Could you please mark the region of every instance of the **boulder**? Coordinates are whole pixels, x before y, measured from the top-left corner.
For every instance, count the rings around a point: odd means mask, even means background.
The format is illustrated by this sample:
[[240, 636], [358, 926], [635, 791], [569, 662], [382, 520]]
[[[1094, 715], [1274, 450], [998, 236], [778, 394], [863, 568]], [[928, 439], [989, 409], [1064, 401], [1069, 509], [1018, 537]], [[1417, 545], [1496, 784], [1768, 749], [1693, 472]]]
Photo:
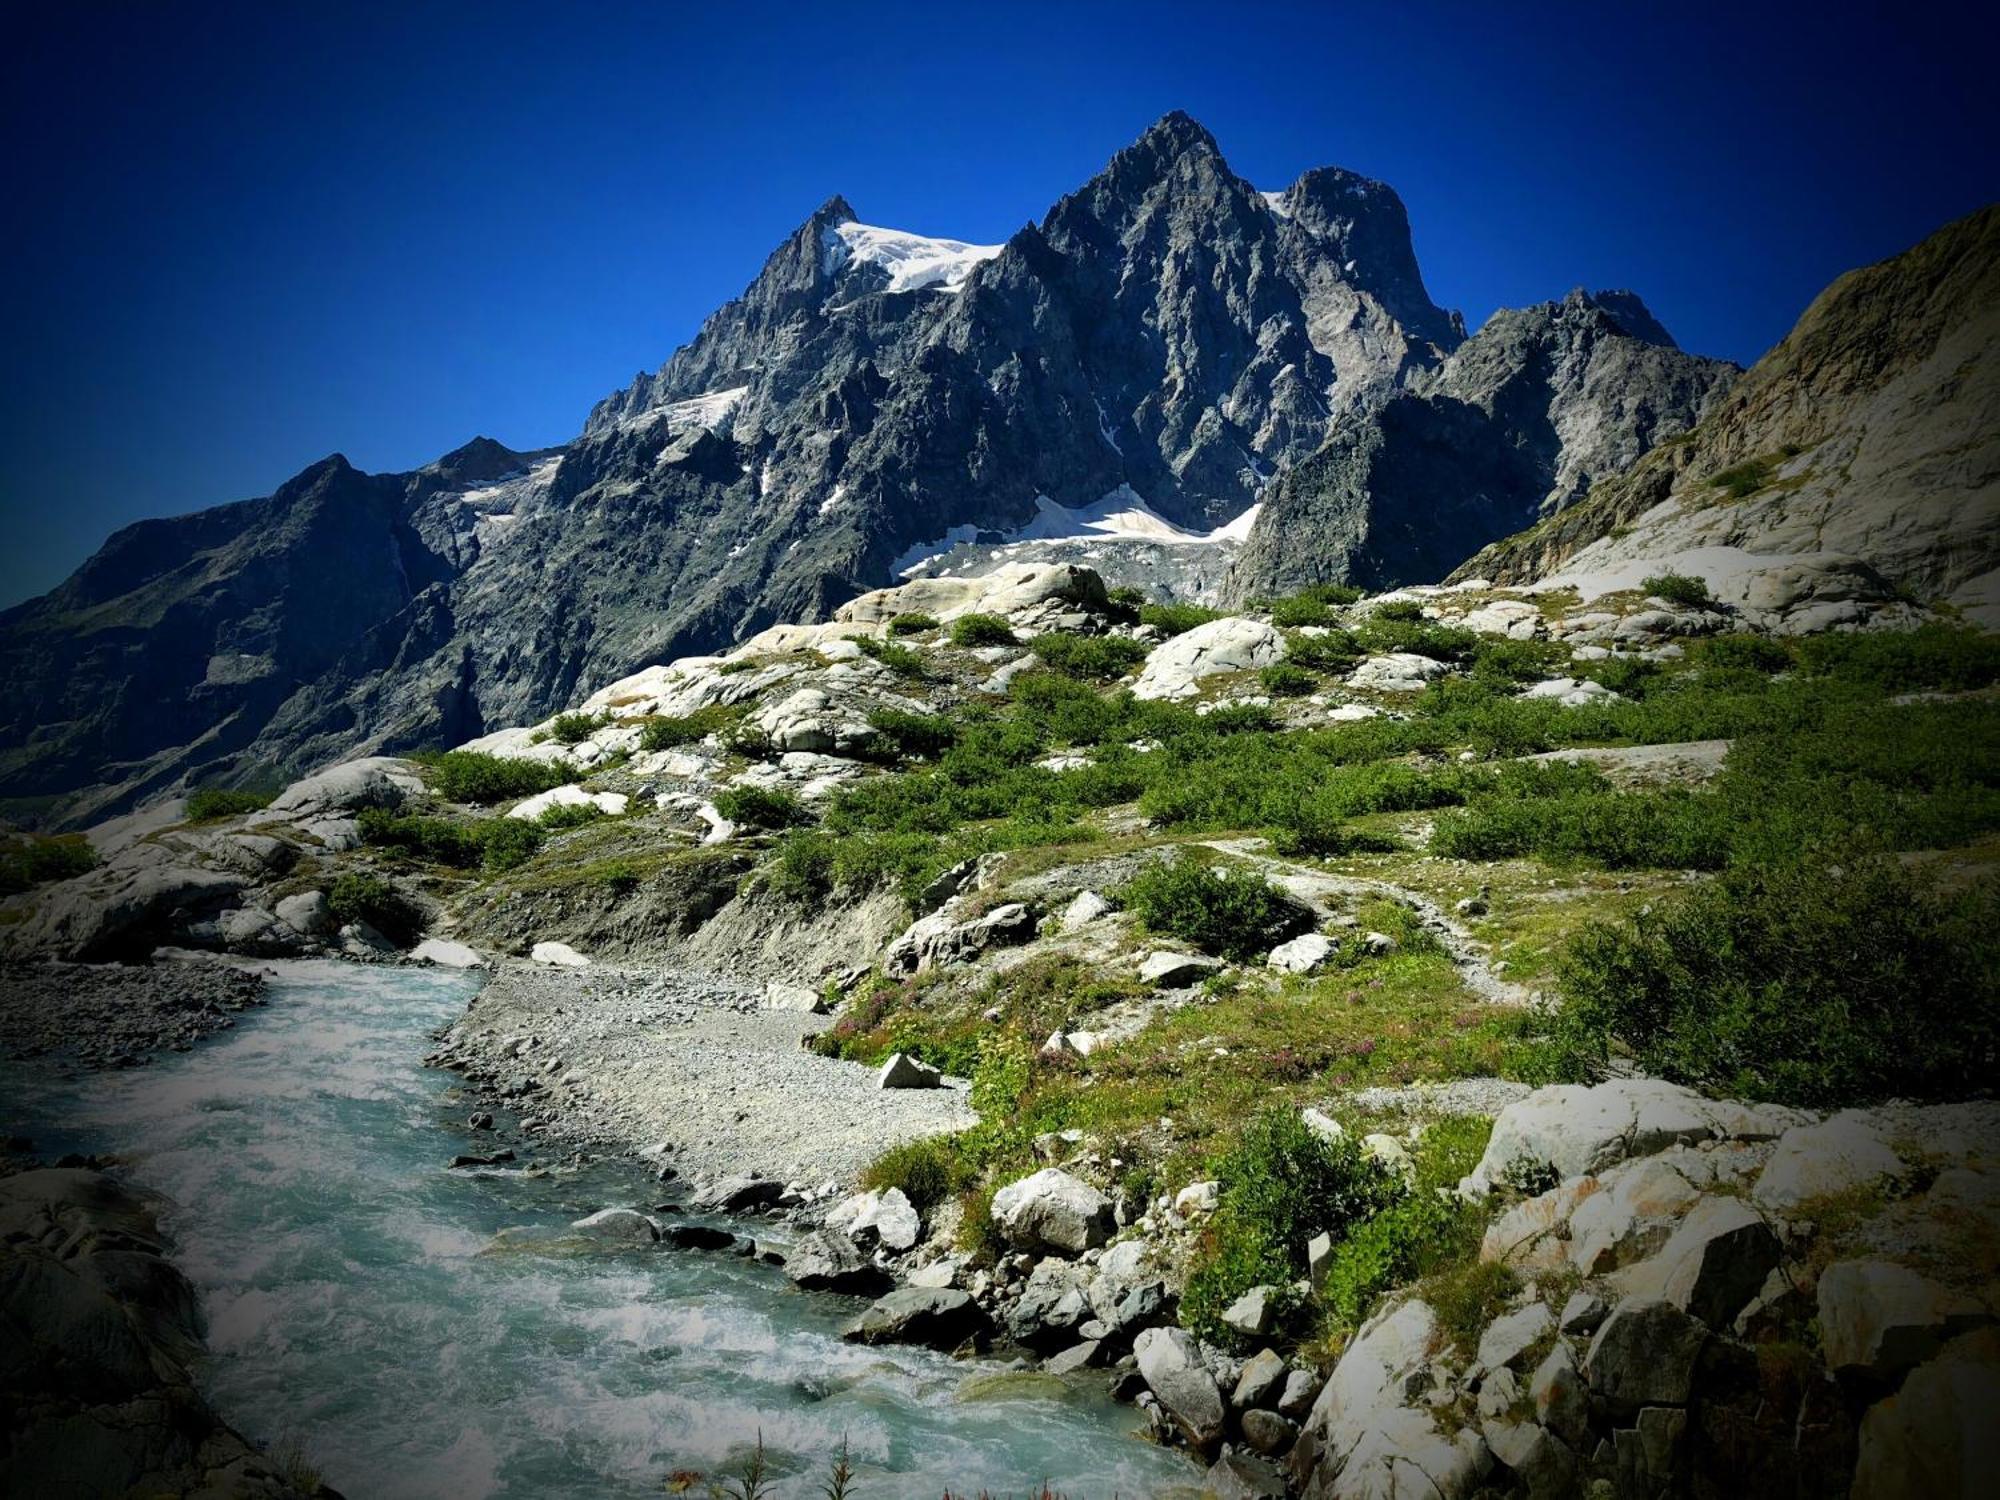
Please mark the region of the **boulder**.
[[1246, 1362], [1231, 1393], [1230, 1404], [1240, 1412], [1259, 1407], [1275, 1407], [1285, 1384], [1288, 1372], [1283, 1359], [1273, 1350], [1266, 1347]]
[[737, 1239], [730, 1231], [713, 1226], [696, 1224], [677, 1224], [662, 1230], [662, 1240], [678, 1249], [711, 1251], [733, 1248]]
[[373, 757], [350, 761], [309, 776], [287, 787], [266, 808], [247, 819], [250, 826], [286, 823], [302, 825], [331, 818], [350, 818], [366, 808], [398, 808], [406, 798], [424, 792], [423, 780], [411, 763], [395, 758]]
[[1494, 1458], [1517, 1479], [1529, 1500], [1565, 1500], [1576, 1493], [1577, 1460], [1575, 1454], [1561, 1439], [1536, 1424], [1491, 1419], [1482, 1423], [1482, 1434]]
[[846, 1199], [827, 1214], [825, 1223], [865, 1244], [872, 1240], [893, 1251], [906, 1251], [914, 1247], [921, 1236], [921, 1222], [918, 1212], [901, 1188], [867, 1192]]
[[1495, 1319], [1484, 1331], [1479, 1341], [1472, 1373], [1483, 1374], [1520, 1367], [1533, 1346], [1553, 1331], [1555, 1324], [1554, 1314], [1541, 1302], [1530, 1302], [1524, 1307]]
[[542, 941], [534, 944], [530, 953], [531, 962], [553, 966], [575, 968], [589, 967], [591, 960], [567, 944], [555, 941]]
[[1447, 1436], [1428, 1407], [1410, 1405], [1428, 1385], [1432, 1351], [1440, 1337], [1435, 1313], [1421, 1300], [1409, 1299], [1382, 1309], [1356, 1333], [1314, 1403], [1300, 1441], [1300, 1452], [1311, 1452], [1317, 1460], [1304, 1492], [1316, 1500], [1358, 1500], [1409, 1493], [1455, 1500], [1469, 1496], [1490, 1467], [1491, 1457], [1480, 1434], [1464, 1427]]
[[1044, 1361], [1043, 1368], [1045, 1372], [1055, 1375], [1067, 1375], [1076, 1373], [1099, 1364], [1103, 1348], [1101, 1341], [1090, 1339], [1076, 1344]]
[[1558, 1340], [1534, 1371], [1529, 1382], [1528, 1393], [1539, 1422], [1579, 1449], [1585, 1446], [1589, 1434], [1590, 1410], [1588, 1389], [1568, 1344]]
[[1279, 1304], [1280, 1289], [1274, 1285], [1260, 1284], [1250, 1288], [1221, 1313], [1222, 1323], [1247, 1338], [1260, 1338], [1269, 1332], [1275, 1320]]
[[1309, 974], [1319, 969], [1334, 952], [1334, 946], [1330, 940], [1318, 933], [1308, 933], [1278, 945], [1271, 950], [1267, 957], [1267, 966], [1285, 973]]
[[698, 1211], [719, 1213], [744, 1213], [774, 1204], [784, 1194], [784, 1184], [776, 1179], [745, 1175], [725, 1177], [711, 1184], [695, 1195], [693, 1205]]
[[[178, 941], [185, 927], [231, 906], [247, 882], [241, 874], [156, 863], [136, 866], [109, 865], [86, 875], [41, 889], [30, 917], [11, 929], [9, 948], [18, 955], [47, 955], [75, 961], [92, 961], [121, 957], [142, 957], [159, 943]], [[130, 853], [137, 858], [151, 846], [138, 845]]]
[[994, 1195], [991, 1206], [992, 1219], [1010, 1245], [1019, 1249], [1047, 1251], [1075, 1255], [1104, 1244], [1116, 1229], [1112, 1203], [1094, 1187], [1057, 1168], [1046, 1168], [1006, 1186]]
[[1303, 1420], [1310, 1412], [1321, 1385], [1318, 1377], [1311, 1369], [1292, 1370], [1286, 1377], [1276, 1405], [1280, 1414], [1295, 1422]]
[[1275, 1411], [1261, 1408], [1243, 1410], [1238, 1422], [1245, 1442], [1259, 1453], [1268, 1456], [1279, 1456], [1291, 1447], [1297, 1436], [1296, 1424]]
[[1284, 652], [1283, 636], [1268, 623], [1240, 617], [1226, 617], [1199, 625], [1154, 648], [1131, 691], [1142, 700], [1183, 699], [1197, 695], [1201, 679], [1222, 673], [1254, 670], [1277, 662]]
[[630, 800], [626, 794], [609, 792], [588, 792], [578, 785], [564, 785], [535, 795], [515, 805], [505, 816], [526, 821], [538, 821], [546, 812], [565, 807], [589, 807], [606, 816], [623, 816]]
[[1622, 1279], [1627, 1288], [1657, 1294], [1716, 1330], [1728, 1330], [1739, 1312], [1759, 1294], [1768, 1276], [1779, 1267], [1783, 1252], [1776, 1234], [1745, 1201], [1731, 1197], [1711, 1197], [1702, 1199], [1679, 1223], [1656, 1258], [1636, 1267]]
[[1990, 1493], [2000, 1461], [2000, 1363], [1944, 1358], [1911, 1371], [1900, 1390], [1871, 1406], [1862, 1418], [1851, 1500], [1971, 1500]]
[[279, 920], [307, 937], [321, 939], [331, 936], [337, 929], [338, 923], [331, 910], [325, 892], [312, 890], [284, 898], [277, 903], [274, 910]]
[[765, 986], [762, 1003], [764, 1009], [807, 1014], [823, 1014], [827, 1008], [825, 999], [821, 992], [807, 985], [785, 981], [772, 981]]
[[865, 1344], [912, 1343], [949, 1351], [984, 1337], [990, 1327], [985, 1313], [967, 1292], [949, 1288], [904, 1287], [883, 1295], [842, 1333], [846, 1341]]
[[1078, 893], [1063, 910], [1060, 919], [1065, 930], [1072, 929], [1086, 925], [1101, 918], [1114, 910], [1112, 903], [1096, 891], [1085, 890]]
[[660, 1238], [659, 1226], [650, 1217], [634, 1209], [611, 1206], [572, 1223], [571, 1228], [584, 1237], [608, 1243], [652, 1244]]
[[1700, 1192], [1670, 1164], [1658, 1158], [1647, 1158], [1612, 1169], [1598, 1180], [1598, 1190], [1578, 1201], [1568, 1220], [1568, 1260], [1586, 1276], [1600, 1275], [1647, 1256], [1666, 1241], [1677, 1219], [1699, 1200]]
[[1579, 1290], [1568, 1298], [1559, 1316], [1559, 1327], [1561, 1332], [1572, 1335], [1589, 1334], [1601, 1325], [1608, 1311], [1606, 1302], [1594, 1293]]
[[1361, 1138], [1360, 1146], [1363, 1154], [1406, 1181], [1414, 1178], [1416, 1167], [1414, 1159], [1402, 1141], [1385, 1133], [1370, 1133]]
[[822, 1228], [803, 1237], [789, 1251], [785, 1266], [786, 1275], [803, 1289], [878, 1297], [893, 1285], [889, 1273], [873, 1265], [849, 1237], [836, 1229]]
[[410, 953], [411, 959], [453, 969], [467, 969], [483, 967], [486, 961], [478, 951], [465, 944], [446, 939], [430, 938], [420, 943]]
[[1191, 1446], [1202, 1453], [1211, 1450], [1223, 1437], [1225, 1413], [1221, 1394], [1193, 1339], [1179, 1328], [1149, 1328], [1139, 1333], [1134, 1346], [1139, 1372], [1164, 1409], [1173, 1419]]
[[1369, 658], [1354, 669], [1346, 682], [1352, 688], [1382, 692], [1419, 692], [1432, 680], [1450, 672], [1447, 664], [1430, 657], [1413, 653], [1391, 653]]
[[960, 920], [949, 906], [917, 920], [883, 950], [882, 969], [888, 975], [914, 975], [942, 965], [969, 962], [990, 948], [1028, 942], [1035, 934], [1036, 922], [1033, 912], [1023, 903], [1006, 903], [972, 920]]
[[1085, 1289], [1089, 1274], [1088, 1268], [1052, 1256], [1037, 1264], [1022, 1291], [1005, 1316], [1009, 1333], [1019, 1342], [1032, 1349], [1047, 1351], [1064, 1348], [1079, 1336], [1082, 1325], [1091, 1319], [1092, 1310]]
[[1138, 976], [1142, 982], [1160, 988], [1169, 989], [1190, 987], [1225, 967], [1222, 961], [1201, 955], [1163, 951], [1152, 952], [1141, 963]]
[[1803, 1124], [1783, 1132], [1752, 1193], [1757, 1205], [1775, 1213], [1790, 1213], [1811, 1199], [1868, 1185], [1904, 1173], [1907, 1165], [1889, 1143], [1885, 1126], [1877, 1116], [1865, 1111], [1847, 1110], [1816, 1124]]
[[[1230, 1453], [1217, 1460], [1204, 1476], [1203, 1495], [1218, 1500], [1282, 1500], [1288, 1493], [1283, 1477], [1269, 1464], [1258, 1458], [1239, 1453]], [[1273, 1421], [1284, 1423], [1282, 1418], [1272, 1417]]]
[[941, 1070], [899, 1051], [889, 1056], [878, 1073], [877, 1086], [881, 1089], [934, 1089], [943, 1086]]
[[1628, 1298], [1610, 1313], [1591, 1342], [1583, 1367], [1592, 1393], [1615, 1411], [1630, 1412], [1646, 1405], [1684, 1405], [1691, 1393], [1696, 1363], [1710, 1335], [1704, 1325], [1671, 1303], [1659, 1298]]
[[1485, 1153], [1463, 1188], [1481, 1194], [1523, 1172], [1553, 1172], [1558, 1180], [1600, 1173], [1630, 1158], [1655, 1154], [1674, 1144], [1724, 1138], [1768, 1140], [1801, 1121], [1799, 1112], [1710, 1101], [1690, 1089], [1655, 1079], [1622, 1079], [1595, 1085], [1557, 1085], [1541, 1088], [1500, 1111]]
[[1885, 1260], [1859, 1259], [1838, 1262], [1823, 1271], [1816, 1286], [1821, 1343], [1827, 1366], [1839, 1375], [1889, 1382], [1930, 1357], [1953, 1336], [1993, 1321], [1993, 1314], [1975, 1300], [1950, 1291], [1907, 1267]]

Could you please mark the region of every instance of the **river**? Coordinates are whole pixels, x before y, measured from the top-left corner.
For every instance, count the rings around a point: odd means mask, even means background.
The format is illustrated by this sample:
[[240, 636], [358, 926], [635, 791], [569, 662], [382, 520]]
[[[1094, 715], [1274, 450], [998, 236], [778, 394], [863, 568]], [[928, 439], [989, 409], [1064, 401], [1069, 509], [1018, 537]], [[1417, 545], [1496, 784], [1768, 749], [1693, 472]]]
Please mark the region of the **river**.
[[202, 1292], [212, 1348], [200, 1381], [224, 1417], [256, 1441], [296, 1441], [330, 1484], [355, 1500], [658, 1496], [677, 1470], [716, 1474], [762, 1439], [783, 1496], [819, 1496], [830, 1455], [847, 1442], [861, 1500], [938, 1496], [943, 1491], [1023, 1495], [1046, 1478], [1073, 1500], [1192, 1493], [1199, 1477], [1183, 1458], [1138, 1439], [1136, 1414], [1101, 1394], [1102, 1375], [1078, 1384], [913, 1349], [861, 1349], [837, 1335], [857, 1302], [793, 1289], [780, 1270], [726, 1254], [640, 1249], [565, 1255], [483, 1251], [505, 1226], [561, 1224], [608, 1204], [644, 1204], [658, 1190], [634, 1169], [609, 1165], [545, 1176], [448, 1172], [443, 1164], [467, 1144], [447, 1095], [456, 1080], [420, 1064], [431, 1033], [462, 1010], [478, 981], [461, 973], [312, 961], [280, 965], [268, 1006], [190, 1052], [60, 1085], [15, 1070], [5, 1083], [7, 1130], [30, 1136], [47, 1156], [69, 1150], [116, 1155], [134, 1180], [167, 1196], [176, 1260]]

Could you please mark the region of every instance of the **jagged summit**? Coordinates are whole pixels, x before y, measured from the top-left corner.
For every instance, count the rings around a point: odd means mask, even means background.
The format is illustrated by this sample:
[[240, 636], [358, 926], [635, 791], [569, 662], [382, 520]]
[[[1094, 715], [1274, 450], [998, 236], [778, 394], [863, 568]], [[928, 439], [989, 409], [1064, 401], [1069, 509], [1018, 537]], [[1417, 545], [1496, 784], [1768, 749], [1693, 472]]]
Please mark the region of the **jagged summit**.
[[[364, 476], [341, 461], [307, 470], [268, 499], [140, 528], [114, 542], [64, 590], [11, 612], [0, 635], [0, 798], [45, 799], [95, 785], [93, 808], [109, 811], [179, 781], [298, 771], [358, 748], [405, 749], [536, 716], [653, 660], [726, 645], [777, 619], [821, 619], [845, 600], [953, 553], [1011, 538], [1061, 548], [1061, 519], [1142, 514], [1168, 534], [1233, 549], [1273, 487], [1352, 421], [1435, 386], [1449, 361], [1473, 373], [1462, 323], [1425, 290], [1402, 201], [1390, 186], [1339, 167], [1316, 168], [1269, 196], [1232, 170], [1210, 132], [1178, 110], [1159, 119], [1089, 179], [999, 246], [867, 223], [843, 195], [829, 196], [776, 245], [746, 285], [661, 365], [599, 401], [574, 442], [532, 454], [481, 438], [413, 474]], [[1515, 329], [1526, 365], [1495, 356], [1493, 390], [1526, 410], [1551, 411], [1542, 374], [1560, 341], [1524, 322]], [[1419, 495], [1412, 525], [1437, 504], [1437, 549], [1451, 562], [1506, 526]], [[1633, 441], [1679, 398], [1634, 387]], [[1595, 432], [1593, 391], [1579, 385], [1564, 418]], [[1311, 537], [1280, 540], [1281, 555], [1309, 556]], [[1183, 574], [1220, 583], [1221, 563]]]

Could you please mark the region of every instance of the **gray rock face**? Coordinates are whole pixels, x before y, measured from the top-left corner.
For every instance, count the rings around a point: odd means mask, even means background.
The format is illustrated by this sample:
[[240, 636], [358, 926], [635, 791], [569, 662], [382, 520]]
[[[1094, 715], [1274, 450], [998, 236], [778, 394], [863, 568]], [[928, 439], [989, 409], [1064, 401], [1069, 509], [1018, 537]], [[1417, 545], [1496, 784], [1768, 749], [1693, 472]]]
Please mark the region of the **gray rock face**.
[[213, 780], [306, 769], [357, 751], [464, 741], [494, 723], [529, 723], [647, 662], [715, 647], [778, 619], [813, 620], [950, 541], [1006, 536], [1038, 515], [1037, 497], [1082, 509], [1125, 487], [1169, 523], [1203, 533], [1247, 510], [1270, 475], [1317, 448], [1333, 412], [1371, 401], [1439, 363], [1464, 333], [1424, 292], [1401, 203], [1389, 187], [1334, 168], [1311, 172], [1273, 198], [1234, 175], [1206, 130], [1179, 113], [1161, 120], [1090, 181], [999, 247], [948, 249], [949, 275], [912, 279], [889, 265], [844, 199], [831, 198], [774, 251], [756, 278], [661, 367], [601, 402], [565, 449], [522, 455], [483, 438], [413, 474], [363, 475], [337, 455], [311, 467], [266, 499], [125, 529], [56, 592], [0, 618], [0, 796], [89, 793], [100, 815], [191, 774]]
[[1884, 1260], [1847, 1260], [1832, 1265], [1819, 1279], [1817, 1292], [1821, 1339], [1828, 1366], [1837, 1373], [1889, 1381], [1931, 1356], [1949, 1337], [1995, 1321], [1992, 1313], [1975, 1300], [1951, 1292], [1906, 1267]]
[[1591, 1392], [1616, 1409], [1631, 1410], [1650, 1405], [1681, 1405], [1687, 1401], [1694, 1379], [1695, 1364], [1709, 1335], [1701, 1323], [1663, 1299], [1632, 1297], [1615, 1308], [1593, 1338], [1584, 1365]]
[[1679, 352], [1631, 293], [1589, 295], [1579, 289], [1561, 301], [1497, 314], [1437, 370], [1375, 408], [1336, 421], [1322, 449], [1278, 481], [1244, 546], [1227, 592], [1237, 600], [1285, 592], [1314, 581], [1349, 580], [1374, 587], [1440, 578], [1460, 561], [1467, 537], [1502, 536], [1573, 505], [1595, 481], [1624, 471], [1657, 443], [1692, 428], [1735, 377], [1736, 366]]
[[[1851, 568], [1863, 559], [1878, 581], [1871, 596], [1886, 600], [1890, 586], [1954, 602], [1982, 623], [2000, 622], [2000, 507], [1994, 500], [1993, 438], [2000, 391], [2000, 208], [1988, 207], [1943, 228], [1900, 255], [1840, 277], [1822, 292], [1785, 338], [1714, 404], [1689, 442], [1657, 449], [1572, 510], [1474, 555], [1455, 575], [1505, 583], [1626, 568], [1633, 577], [1692, 562], [1719, 597], [1765, 613], [1814, 613], [1800, 590], [1817, 591], [1822, 559], [1839, 559], [1825, 603], [1836, 607], [1854, 599]], [[1817, 628], [1840, 622], [1838, 608], [1821, 614]]]

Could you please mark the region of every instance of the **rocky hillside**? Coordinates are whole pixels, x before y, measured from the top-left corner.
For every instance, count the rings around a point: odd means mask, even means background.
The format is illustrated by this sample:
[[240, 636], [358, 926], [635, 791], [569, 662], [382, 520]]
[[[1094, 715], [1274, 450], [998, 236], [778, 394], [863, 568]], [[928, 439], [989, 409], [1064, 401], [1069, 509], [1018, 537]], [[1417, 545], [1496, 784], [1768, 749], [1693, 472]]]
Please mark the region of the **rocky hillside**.
[[[99, 991], [102, 959], [153, 960], [193, 984], [177, 950], [487, 966], [492, 977], [433, 1057], [464, 1078], [470, 1163], [640, 1153], [677, 1207], [619, 1205], [578, 1225], [673, 1254], [755, 1250], [811, 1294], [854, 1298], [853, 1340], [1003, 1347], [1144, 1407], [1155, 1436], [1199, 1455], [1215, 1494], [1376, 1496], [1418, 1470], [1438, 1497], [1774, 1493], [1880, 1495], [1974, 1492], [1979, 1411], [2000, 1371], [2000, 1125], [1991, 1096], [2000, 1028], [1996, 640], [1898, 599], [1858, 603], [1848, 618], [1679, 597], [1462, 586], [1374, 595], [1325, 585], [1230, 614], [1119, 593], [1081, 567], [1014, 565], [974, 579], [924, 579], [847, 600], [829, 621], [775, 624], [726, 653], [675, 658], [434, 759], [363, 758], [304, 779], [270, 801], [211, 796], [96, 828], [87, 841], [17, 840], [0, 915], [8, 982], [43, 995]], [[718, 1210], [789, 1220], [780, 1249], [715, 1227]], [[45, 1027], [5, 1046], [50, 1050]]]
[[[492, 727], [534, 719], [647, 663], [729, 645], [776, 621], [822, 619], [851, 596], [908, 575], [1057, 560], [1212, 603], [1272, 481], [1314, 456], [1310, 478], [1282, 492], [1247, 559], [1244, 588], [1349, 570], [1377, 581], [1421, 581], [1689, 423], [1727, 371], [1675, 351], [1635, 297], [1616, 293], [1500, 316], [1475, 340], [1425, 292], [1402, 203], [1388, 186], [1333, 167], [1308, 172], [1283, 191], [1260, 191], [1233, 173], [1205, 129], [1175, 113], [1003, 245], [975, 245], [866, 224], [842, 198], [830, 199], [774, 252], [756, 278], [659, 369], [600, 402], [572, 444], [524, 455], [483, 439], [411, 475], [365, 475], [330, 457], [263, 499], [125, 529], [60, 589], [0, 616], [0, 808], [16, 820], [76, 826], [180, 786], [276, 784], [338, 756], [452, 743]], [[1476, 425], [1477, 482], [1430, 465], [1426, 422]]]
[[1569, 508], [1596, 480], [1620, 474], [1657, 443], [1687, 432], [1731, 384], [1736, 367], [1681, 352], [1636, 296], [1623, 292], [1589, 294], [1577, 289], [1562, 301], [1498, 313], [1442, 365], [1390, 399], [1337, 420], [1322, 448], [1273, 484], [1230, 580], [1228, 595], [1243, 600], [1321, 582], [1352, 582], [1376, 588], [1439, 578], [1457, 562], [1451, 550], [1463, 536], [1506, 532]]
[[1815, 300], [1786, 338], [1736, 383], [1685, 441], [1662, 445], [1626, 473], [1599, 484], [1587, 500], [1473, 556], [1453, 576], [1519, 583], [1545, 579], [1627, 587], [1649, 572], [1699, 575], [1721, 596], [1744, 600], [1793, 589], [1806, 574], [1847, 575], [1929, 600], [1946, 600], [1989, 621], [2000, 618], [2000, 321], [2000, 208], [1988, 208], [1941, 230], [1905, 253], [1840, 278]]

